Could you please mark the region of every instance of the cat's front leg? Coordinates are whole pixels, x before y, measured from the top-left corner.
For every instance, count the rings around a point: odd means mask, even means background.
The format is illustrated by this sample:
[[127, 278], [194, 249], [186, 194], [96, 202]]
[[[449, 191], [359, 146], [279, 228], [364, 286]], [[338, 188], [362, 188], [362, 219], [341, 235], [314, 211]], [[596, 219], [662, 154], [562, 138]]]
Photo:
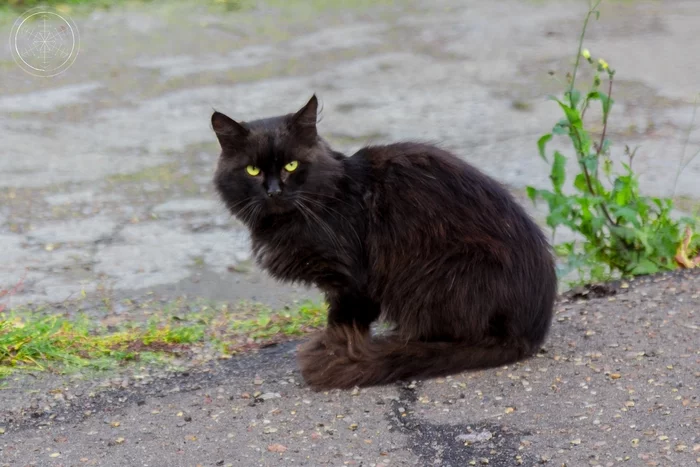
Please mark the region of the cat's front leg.
[[371, 323], [379, 317], [381, 311], [379, 303], [372, 300], [363, 294], [352, 291], [344, 291], [340, 293], [331, 293], [327, 294], [327, 300], [329, 304], [328, 322], [328, 326], [354, 326], [362, 332], [368, 332]]

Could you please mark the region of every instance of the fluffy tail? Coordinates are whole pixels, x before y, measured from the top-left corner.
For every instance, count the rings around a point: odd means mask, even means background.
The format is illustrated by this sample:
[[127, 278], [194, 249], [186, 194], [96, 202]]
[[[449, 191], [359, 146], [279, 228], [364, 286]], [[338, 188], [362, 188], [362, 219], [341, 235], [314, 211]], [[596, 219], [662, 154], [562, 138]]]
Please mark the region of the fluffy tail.
[[483, 342], [478, 345], [464, 343], [409, 341], [403, 340], [398, 336], [388, 336], [372, 337], [367, 333], [348, 326], [334, 326], [318, 334], [301, 347], [298, 356], [302, 374], [306, 382], [315, 390], [334, 389], [347, 389], [357, 386], [363, 387], [386, 384], [401, 380], [422, 379], [449, 375], [464, 371], [496, 367], [528, 358], [539, 350], [539, 343], [515, 339], [505, 342], [499, 341]]

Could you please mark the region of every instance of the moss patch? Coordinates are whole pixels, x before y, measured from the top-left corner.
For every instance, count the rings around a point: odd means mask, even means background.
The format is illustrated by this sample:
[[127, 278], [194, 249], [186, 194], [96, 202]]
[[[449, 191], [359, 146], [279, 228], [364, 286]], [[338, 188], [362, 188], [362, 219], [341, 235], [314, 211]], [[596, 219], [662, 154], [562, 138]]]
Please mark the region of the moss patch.
[[0, 379], [18, 371], [48, 371], [66, 373], [80, 369], [107, 370], [127, 365], [131, 362], [166, 364], [174, 358], [190, 358], [193, 362], [229, 357], [238, 353], [283, 341], [319, 329], [325, 324], [326, 308], [323, 304], [305, 302], [292, 305], [276, 311], [257, 303], [240, 303], [234, 306], [201, 303], [197, 304], [176, 302], [163, 304], [158, 310], [144, 312], [144, 321], [101, 322], [85, 315], [70, 318], [60, 314], [48, 314], [45, 310], [24, 308], [0, 313]]

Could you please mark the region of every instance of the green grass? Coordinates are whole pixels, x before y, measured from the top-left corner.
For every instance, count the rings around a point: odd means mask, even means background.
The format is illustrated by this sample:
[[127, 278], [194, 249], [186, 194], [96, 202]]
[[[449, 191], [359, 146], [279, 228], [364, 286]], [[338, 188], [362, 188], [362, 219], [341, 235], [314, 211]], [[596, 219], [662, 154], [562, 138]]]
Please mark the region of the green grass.
[[256, 340], [268, 340], [280, 335], [289, 336], [299, 336], [324, 326], [326, 318], [326, 311], [325, 306], [320, 306], [311, 302], [307, 302], [296, 307], [283, 311], [274, 312], [261, 306], [257, 317], [244, 320], [232, 320], [231, 331], [236, 335], [249, 337]]
[[322, 327], [325, 323], [326, 309], [324, 305], [305, 302], [280, 310], [273, 310], [259, 304], [241, 303], [231, 308], [227, 304], [216, 306], [205, 304], [196, 305], [195, 310], [182, 313], [182, 304], [165, 304], [144, 322], [129, 321], [108, 327], [95, 324], [95, 320], [85, 316], [69, 319], [62, 315], [49, 315], [29, 309], [21, 309], [0, 313], [0, 379], [19, 371], [50, 371], [56, 373], [68, 373], [79, 369], [110, 370], [138, 361], [164, 365], [175, 356], [183, 357], [196, 355], [196, 359], [225, 358], [246, 351], [299, 336]]

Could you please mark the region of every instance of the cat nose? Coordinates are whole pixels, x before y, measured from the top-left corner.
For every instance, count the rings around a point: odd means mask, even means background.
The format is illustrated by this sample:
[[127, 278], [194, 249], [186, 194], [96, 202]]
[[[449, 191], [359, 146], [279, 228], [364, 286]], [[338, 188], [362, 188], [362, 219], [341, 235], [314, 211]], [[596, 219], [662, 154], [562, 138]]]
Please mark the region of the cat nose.
[[267, 193], [268, 197], [272, 197], [279, 196], [282, 192], [281, 188], [278, 181], [276, 180], [271, 180], [267, 189]]

